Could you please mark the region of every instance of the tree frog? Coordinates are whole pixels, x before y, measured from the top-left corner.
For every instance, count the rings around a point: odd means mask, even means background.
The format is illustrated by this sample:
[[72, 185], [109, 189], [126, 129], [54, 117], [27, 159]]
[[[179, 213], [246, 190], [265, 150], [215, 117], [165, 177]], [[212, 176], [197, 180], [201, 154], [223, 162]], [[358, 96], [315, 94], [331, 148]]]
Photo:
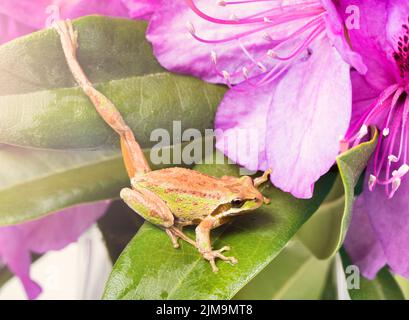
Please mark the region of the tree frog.
[[[193, 170], [178, 167], [152, 171], [143, 153], [132, 132], [113, 103], [101, 93], [95, 89], [83, 71], [76, 58], [77, 41], [78, 35], [74, 30], [70, 20], [55, 22], [54, 27], [60, 36], [63, 50], [69, 67], [74, 77], [84, 92], [90, 99], [100, 115], [120, 136], [121, 147], [126, 169], [130, 178], [132, 188], [125, 188], [121, 190], [120, 196], [128, 206], [148, 221], [164, 229], [169, 236], [175, 248], [179, 248], [178, 237], [193, 245], [205, 259], [209, 261], [214, 272], [218, 271], [215, 261], [218, 258], [233, 264], [238, 263], [234, 257], [227, 257], [221, 254], [231, 248], [227, 246], [217, 250], [212, 249], [210, 237], [211, 230], [229, 221], [236, 216], [257, 209], [264, 203], [269, 203], [268, 199], [263, 196], [258, 189], [261, 184], [267, 181], [271, 170], [267, 170], [261, 177], [254, 179], [248, 176], [238, 177], [226, 176], [218, 179]], [[183, 233], [182, 228], [189, 225], [197, 225], [195, 242]]]

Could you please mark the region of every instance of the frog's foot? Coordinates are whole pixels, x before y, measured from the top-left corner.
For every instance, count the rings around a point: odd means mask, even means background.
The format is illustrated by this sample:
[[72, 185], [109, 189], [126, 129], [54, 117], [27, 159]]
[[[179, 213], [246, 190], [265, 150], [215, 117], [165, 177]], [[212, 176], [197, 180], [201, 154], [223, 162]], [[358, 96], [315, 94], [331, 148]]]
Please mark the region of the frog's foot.
[[178, 239], [179, 237], [172, 232], [169, 228], [166, 228], [165, 230], [167, 234], [170, 238], [174, 248], [176, 248], [176, 249], [180, 247], [179, 242], [178, 244]]
[[179, 238], [189, 243], [195, 247], [196, 247], [196, 243], [182, 232], [181, 228], [180, 228], [173, 226], [170, 227], [165, 229], [166, 232], [170, 238], [174, 247], [175, 248], [179, 248], [180, 244], [179, 246], [178, 240]]
[[226, 257], [221, 253], [230, 250], [230, 247], [226, 246], [225, 246], [218, 250], [209, 251], [205, 252], [202, 253], [203, 258], [209, 261], [211, 265], [213, 272], [217, 273], [219, 269], [217, 267], [215, 261], [216, 257], [224, 261], [226, 261], [232, 264], [236, 264], [238, 262], [236, 258], [234, 257]]
[[76, 49], [78, 48], [78, 34], [73, 28], [71, 20], [67, 19], [68, 20], [63, 20], [54, 22], [53, 24], [53, 28], [59, 33], [61, 41], [63, 47], [65, 52], [75, 57], [76, 53]]

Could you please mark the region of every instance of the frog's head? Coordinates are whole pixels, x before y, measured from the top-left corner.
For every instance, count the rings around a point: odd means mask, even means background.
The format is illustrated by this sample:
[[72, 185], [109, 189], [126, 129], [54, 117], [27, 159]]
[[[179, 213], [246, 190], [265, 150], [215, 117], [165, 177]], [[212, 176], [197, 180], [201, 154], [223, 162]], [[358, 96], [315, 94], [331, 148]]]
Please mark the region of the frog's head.
[[230, 190], [229, 199], [229, 215], [237, 215], [243, 212], [250, 211], [254, 210], [260, 207], [263, 203], [267, 204], [270, 202], [269, 199], [265, 198], [258, 188], [262, 183], [268, 180], [268, 175], [270, 174], [270, 170], [267, 170], [262, 177], [254, 179], [248, 176], [244, 176], [239, 178], [229, 178], [230, 180], [226, 187]]

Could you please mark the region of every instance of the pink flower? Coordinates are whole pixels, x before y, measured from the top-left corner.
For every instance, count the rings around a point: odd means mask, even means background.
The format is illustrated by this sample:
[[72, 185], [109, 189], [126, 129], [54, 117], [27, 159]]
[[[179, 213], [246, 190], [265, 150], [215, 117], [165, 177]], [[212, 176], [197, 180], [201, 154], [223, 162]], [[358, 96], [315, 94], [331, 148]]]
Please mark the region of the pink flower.
[[[231, 88], [219, 106], [214, 124], [219, 131], [217, 135], [217, 147], [233, 160], [250, 169], [265, 170], [272, 167], [271, 181], [283, 190], [301, 198], [312, 197], [314, 183], [332, 166], [339, 151], [339, 139], [344, 136], [350, 120], [351, 100], [350, 64], [363, 73], [367, 70], [359, 55], [351, 51], [344, 37], [343, 25], [332, 2], [328, 0], [298, 1], [294, 0], [278, 1], [219, 1], [218, 5], [213, 1], [173, 0], [163, 2], [161, 7], [153, 6], [147, 37], [153, 45], [155, 55], [163, 66], [172, 71], [191, 74], [211, 82], [227, 83]], [[241, 138], [243, 133], [247, 138]]]
[[35, 253], [42, 254], [52, 250], [59, 250], [71, 243], [76, 242], [81, 235], [104, 214], [109, 205], [109, 202], [101, 202], [94, 204], [89, 204], [67, 209], [38, 220], [8, 227], [0, 227], [0, 261], [6, 264], [13, 273], [20, 278], [29, 299], [35, 299], [41, 292], [41, 287], [30, 278], [31, 253]]
[[373, 278], [383, 265], [388, 264], [394, 272], [409, 278], [409, 183], [408, 179], [409, 165], [409, 126], [408, 122], [409, 108], [409, 5], [408, 1], [392, 0], [360, 0], [348, 1], [342, 0], [340, 10], [343, 11], [351, 3], [360, 9], [360, 28], [349, 30], [352, 45], [355, 50], [362, 55], [364, 63], [368, 66], [368, 73], [364, 76], [353, 73], [353, 114], [350, 128], [345, 139], [352, 145], [358, 144], [366, 135], [369, 125], [377, 126], [381, 133], [376, 149], [366, 172], [366, 188], [356, 202], [350, 227], [345, 244], [347, 250], [355, 264], [359, 266], [366, 277]]
[[120, 0], [21, 0], [17, 1], [9, 0], [2, 0], [0, 3], [0, 44], [8, 41], [20, 36], [48, 27], [53, 19], [77, 18], [78, 17], [93, 14], [98, 14], [119, 17], [129, 17], [128, 7]]
[[[95, 203], [64, 210], [60, 212], [32, 222], [6, 227], [0, 227], [0, 261], [8, 265], [11, 271], [20, 278], [30, 299], [35, 299], [42, 290], [30, 277], [30, 252], [43, 253], [52, 250], [58, 250], [77, 240], [82, 233], [87, 229], [100, 217], [106, 212], [108, 202]], [[16, 1], [12, 0], [1, 0], [0, 5], [0, 43], [4, 43], [17, 37], [46, 27], [53, 19], [73, 18], [90, 14], [100, 14], [112, 16], [129, 17], [128, 7], [119, 0], [23, 0]]]

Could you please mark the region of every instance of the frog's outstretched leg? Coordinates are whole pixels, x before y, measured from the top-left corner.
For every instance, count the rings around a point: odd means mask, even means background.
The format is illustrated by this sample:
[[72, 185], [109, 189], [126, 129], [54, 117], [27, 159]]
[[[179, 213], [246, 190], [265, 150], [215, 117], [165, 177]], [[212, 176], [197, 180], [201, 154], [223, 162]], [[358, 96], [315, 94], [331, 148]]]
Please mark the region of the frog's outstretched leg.
[[222, 252], [230, 250], [230, 247], [226, 246], [218, 250], [212, 250], [210, 235], [211, 230], [219, 226], [221, 223], [212, 217], [208, 217], [203, 220], [196, 228], [196, 244], [199, 251], [204, 258], [210, 262], [213, 272], [217, 272], [218, 270], [215, 261], [216, 258], [235, 264], [237, 263], [237, 259], [233, 257], [227, 257], [222, 254]]
[[85, 74], [77, 59], [76, 52], [78, 45], [78, 33], [74, 30], [70, 20], [61, 21], [55, 22], [53, 26], [59, 34], [62, 46], [67, 63], [76, 81], [92, 102], [99, 114], [112, 129], [116, 131], [120, 137], [123, 156], [128, 173], [131, 178], [137, 174], [144, 173], [151, 171], [150, 167], [139, 145], [136, 141], [132, 131], [127, 125], [119, 112], [113, 103], [104, 95], [95, 89]]
[[[78, 34], [74, 30], [70, 20], [54, 22], [54, 27], [59, 34], [62, 46], [67, 63], [76, 81], [80, 86], [84, 92], [91, 100], [97, 111], [107, 124], [111, 126], [119, 135], [121, 139], [121, 147], [126, 168], [131, 179], [137, 175], [151, 171], [148, 163], [143, 153], [132, 132], [113, 103], [105, 96], [94, 88], [81, 67], [77, 59], [76, 52], [78, 45]], [[154, 194], [150, 193], [146, 190], [140, 190], [122, 189], [121, 196], [125, 202], [148, 221], [165, 228], [166, 232], [170, 237], [174, 246], [178, 247], [177, 239], [180, 238], [195, 246], [195, 242], [189, 238], [178, 228], [173, 226], [174, 218], [172, 214], [164, 202]]]

